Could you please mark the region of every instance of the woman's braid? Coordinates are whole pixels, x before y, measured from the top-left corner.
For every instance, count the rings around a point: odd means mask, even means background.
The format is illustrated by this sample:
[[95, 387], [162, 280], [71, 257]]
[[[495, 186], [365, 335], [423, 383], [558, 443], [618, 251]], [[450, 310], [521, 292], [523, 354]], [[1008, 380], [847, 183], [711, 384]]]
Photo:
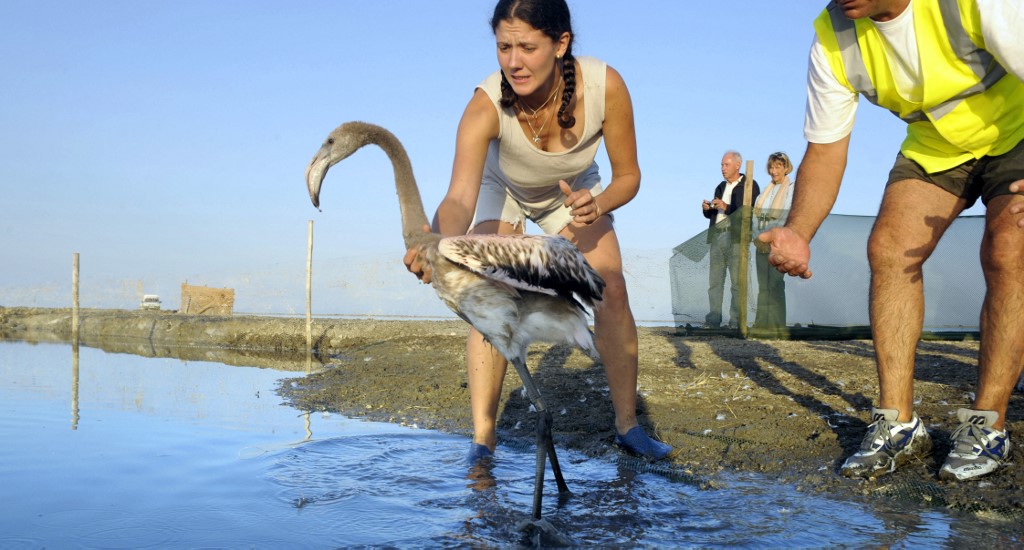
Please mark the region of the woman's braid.
[[501, 97], [498, 103], [504, 108], [508, 108], [513, 106], [517, 102], [517, 97], [506, 77], [504, 71], [501, 71]]
[[558, 112], [558, 122], [560, 127], [564, 129], [572, 128], [576, 121], [571, 112], [565, 113], [575, 93], [576, 79], [575, 59], [571, 53], [571, 46], [563, 57], [563, 71], [564, 90], [562, 96], [562, 103]]

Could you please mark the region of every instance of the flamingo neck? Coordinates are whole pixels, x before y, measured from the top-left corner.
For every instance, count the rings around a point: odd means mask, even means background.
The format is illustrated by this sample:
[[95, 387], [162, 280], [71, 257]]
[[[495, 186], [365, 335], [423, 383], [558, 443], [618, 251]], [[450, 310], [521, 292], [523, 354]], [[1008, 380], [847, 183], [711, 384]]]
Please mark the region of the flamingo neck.
[[408, 155], [401, 143], [391, 134], [385, 131], [368, 131], [367, 136], [367, 142], [376, 144], [386, 153], [393, 165], [396, 189], [401, 212], [403, 236], [406, 247], [410, 248], [425, 243], [423, 227], [428, 224], [422, 201]]

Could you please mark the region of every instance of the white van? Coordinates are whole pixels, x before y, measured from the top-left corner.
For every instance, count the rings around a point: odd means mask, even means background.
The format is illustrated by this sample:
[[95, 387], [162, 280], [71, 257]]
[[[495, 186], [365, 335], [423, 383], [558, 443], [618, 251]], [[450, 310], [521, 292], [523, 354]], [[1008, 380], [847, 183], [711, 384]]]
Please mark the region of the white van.
[[161, 302], [158, 295], [150, 295], [148, 294], [143, 296], [143, 298], [140, 304], [140, 309], [145, 310], [161, 310]]

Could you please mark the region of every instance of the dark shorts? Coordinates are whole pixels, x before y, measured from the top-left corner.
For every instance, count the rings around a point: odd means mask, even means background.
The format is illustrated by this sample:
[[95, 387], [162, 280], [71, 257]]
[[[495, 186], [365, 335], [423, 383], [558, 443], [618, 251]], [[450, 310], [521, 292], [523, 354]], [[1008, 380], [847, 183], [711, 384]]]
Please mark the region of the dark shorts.
[[980, 197], [985, 205], [996, 196], [1012, 194], [1009, 190], [1009, 185], [1016, 181], [1024, 180], [1024, 140], [1009, 151], [1002, 155], [971, 160], [951, 169], [931, 174], [926, 173], [922, 167], [915, 162], [906, 158], [902, 153], [898, 154], [894, 165], [889, 174], [887, 185], [906, 179], [915, 179], [931, 183], [957, 196], [967, 200], [967, 209]]

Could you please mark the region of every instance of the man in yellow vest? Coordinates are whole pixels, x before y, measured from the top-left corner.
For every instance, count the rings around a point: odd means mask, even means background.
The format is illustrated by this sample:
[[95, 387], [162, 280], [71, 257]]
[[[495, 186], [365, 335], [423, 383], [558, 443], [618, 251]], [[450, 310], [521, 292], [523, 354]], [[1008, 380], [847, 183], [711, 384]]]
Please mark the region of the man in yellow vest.
[[860, 449], [846, 460], [841, 469], [845, 476], [874, 478], [931, 453], [932, 439], [913, 409], [913, 375], [916, 347], [921, 334], [924, 306], [922, 268], [948, 226], [980, 197], [986, 208], [986, 227], [980, 251], [987, 292], [982, 308], [978, 387], [972, 407], [958, 410], [959, 426], [952, 432], [952, 448], [938, 474], [944, 480], [964, 480], [991, 473], [1006, 463], [1012, 446], [1004, 424], [1008, 400], [1024, 363], [1024, 192], [1024, 12], [1021, 2], [974, 0], [833, 0], [815, 21], [816, 38], [810, 54], [805, 134], [808, 144], [798, 175], [793, 206], [786, 224], [757, 237], [771, 246], [770, 261], [780, 272], [809, 279], [810, 242], [836, 200], [844, 170], [859, 96], [893, 112], [908, 124], [907, 134], [891, 172], [867, 248], [871, 272], [870, 311], [880, 388], [879, 399]]

